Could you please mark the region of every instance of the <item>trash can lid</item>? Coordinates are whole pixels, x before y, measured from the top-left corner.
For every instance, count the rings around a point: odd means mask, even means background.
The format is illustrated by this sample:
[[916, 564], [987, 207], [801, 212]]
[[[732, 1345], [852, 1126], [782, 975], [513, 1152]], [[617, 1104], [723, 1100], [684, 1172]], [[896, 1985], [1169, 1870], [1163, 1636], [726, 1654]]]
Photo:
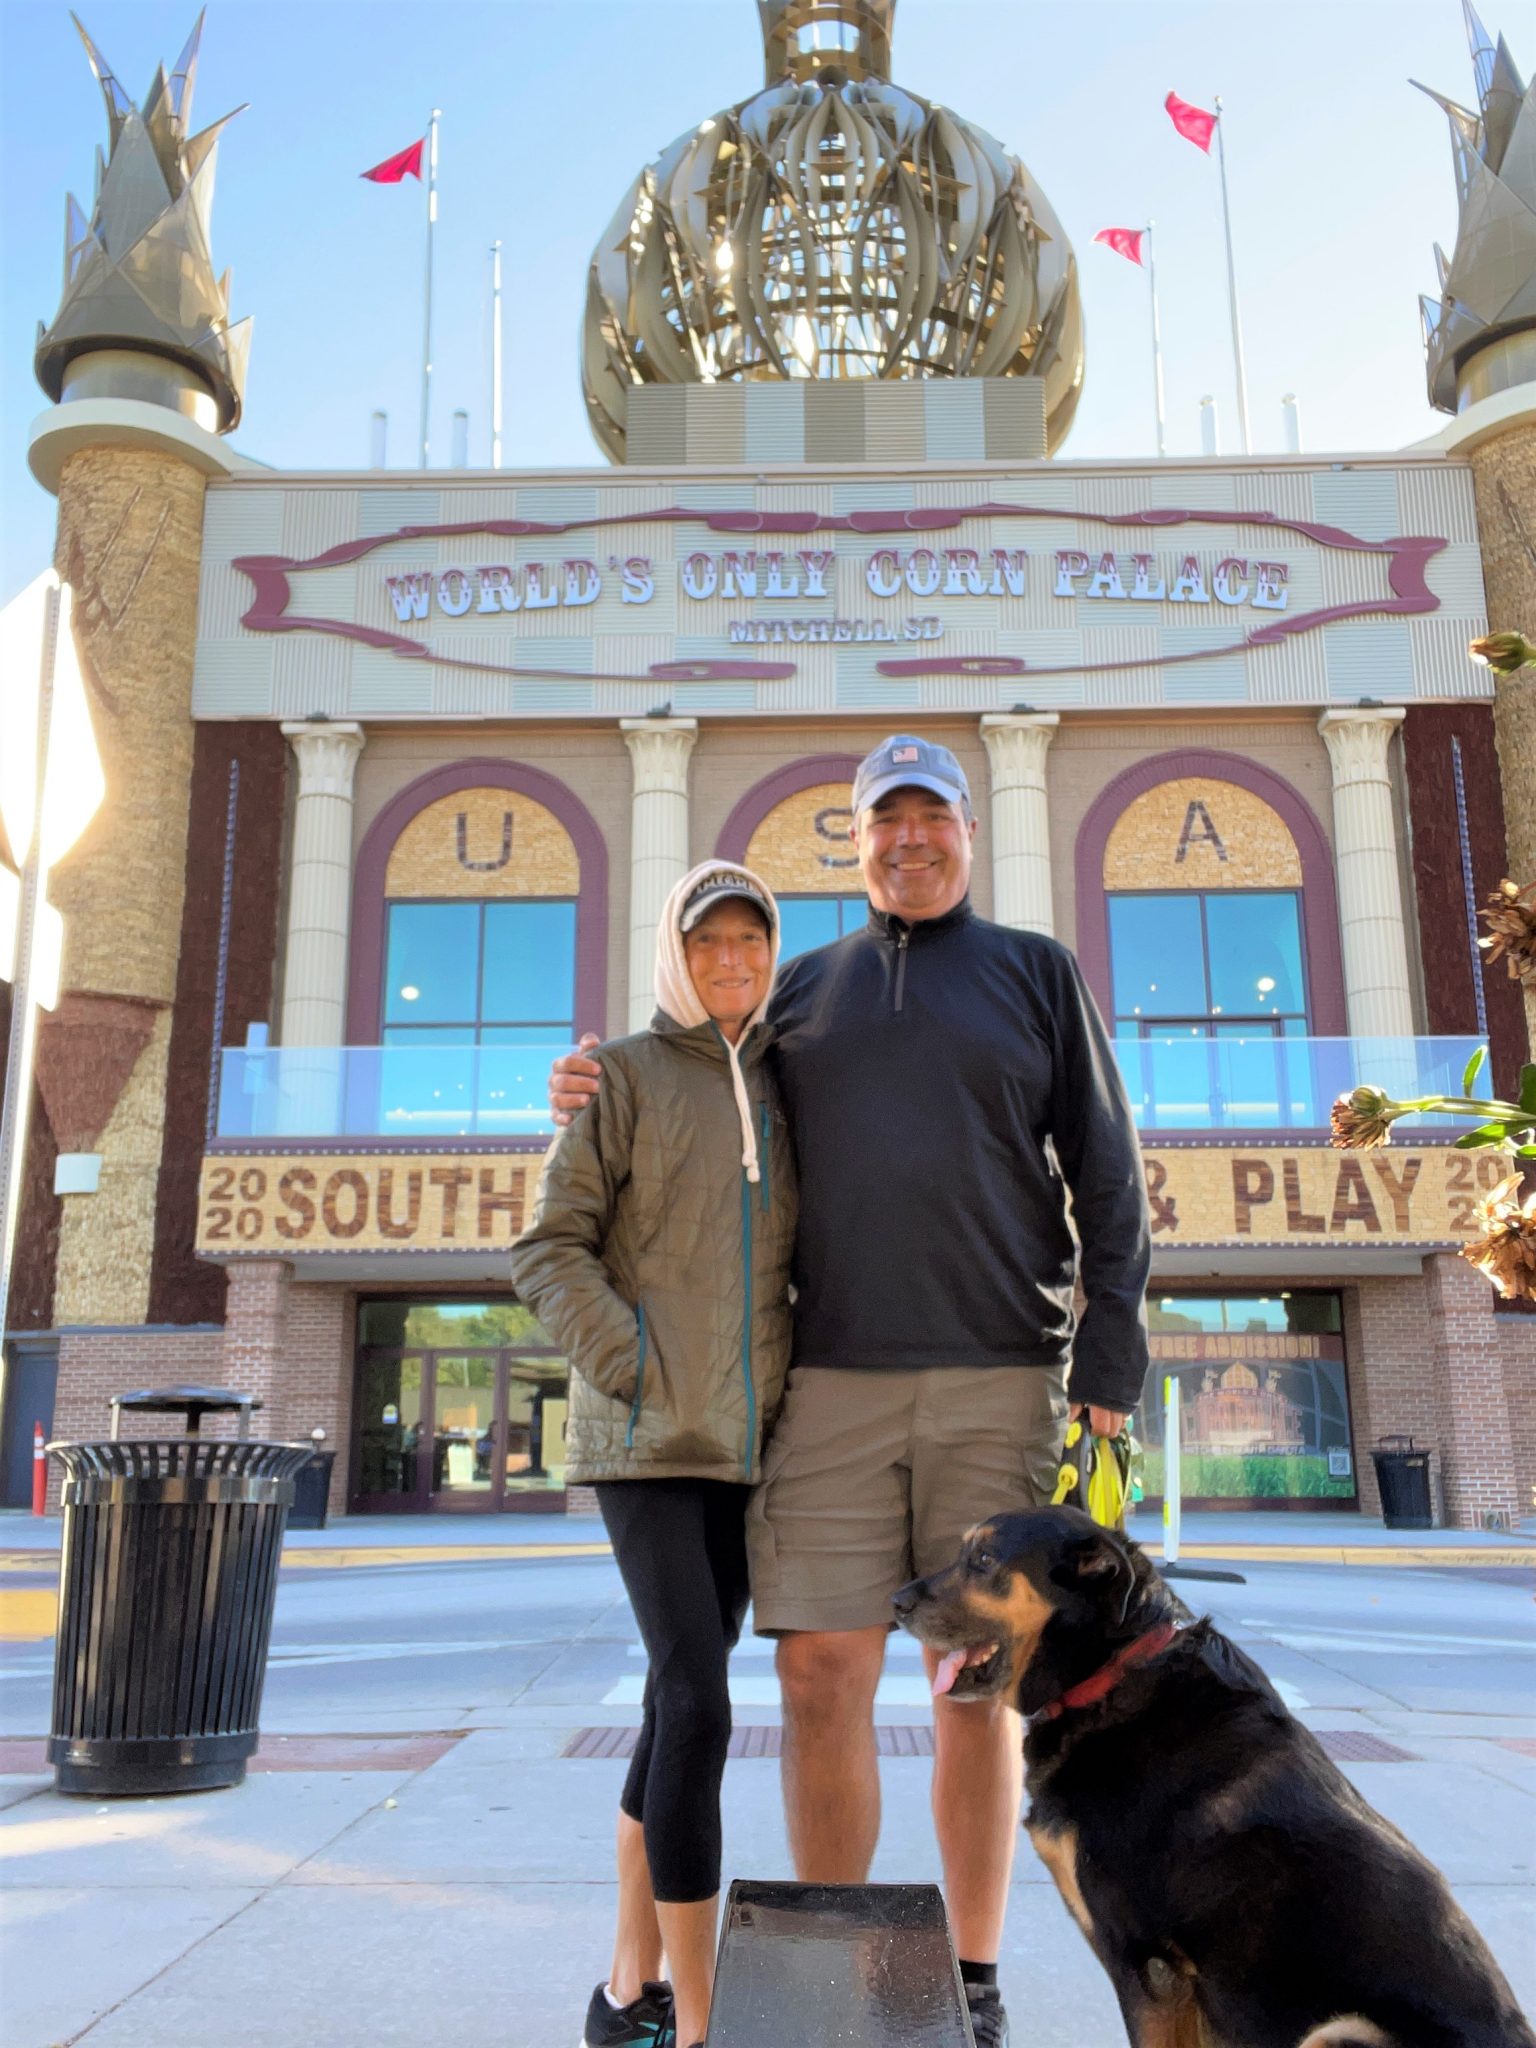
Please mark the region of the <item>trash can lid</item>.
[[180, 1386], [162, 1390], [142, 1390], [113, 1397], [112, 1405], [120, 1409], [157, 1413], [176, 1413], [196, 1417], [211, 1413], [252, 1411], [264, 1405], [260, 1397], [230, 1389], [193, 1386]]

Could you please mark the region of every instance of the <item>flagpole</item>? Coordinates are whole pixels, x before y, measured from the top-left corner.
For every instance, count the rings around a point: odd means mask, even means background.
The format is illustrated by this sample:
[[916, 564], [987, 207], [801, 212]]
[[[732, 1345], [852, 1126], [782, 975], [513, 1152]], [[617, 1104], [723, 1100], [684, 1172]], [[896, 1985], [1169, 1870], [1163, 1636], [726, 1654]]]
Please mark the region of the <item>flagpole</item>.
[[497, 239], [491, 246], [492, 272], [491, 346], [491, 468], [498, 470], [502, 467], [502, 298], [501, 240]]
[[441, 110], [433, 108], [429, 125], [427, 155], [427, 220], [424, 313], [424, 329], [420, 440], [420, 468], [427, 469], [429, 462], [430, 402], [431, 389], [434, 234], [437, 215], [438, 126]]
[[1236, 376], [1238, 411], [1243, 453], [1251, 453], [1251, 446], [1245, 366], [1235, 273], [1235, 265], [1224, 146], [1224, 120], [1221, 97], [1217, 95], [1214, 102], [1218, 118], [1215, 125], [1223, 210], [1229, 290], [1230, 312]]
[[1153, 221], [1149, 219], [1144, 230], [1147, 258], [1146, 265], [1149, 283], [1153, 372], [1156, 424], [1156, 453], [1159, 458], [1165, 457], [1165, 395], [1160, 340], [1160, 325], [1153, 250]]

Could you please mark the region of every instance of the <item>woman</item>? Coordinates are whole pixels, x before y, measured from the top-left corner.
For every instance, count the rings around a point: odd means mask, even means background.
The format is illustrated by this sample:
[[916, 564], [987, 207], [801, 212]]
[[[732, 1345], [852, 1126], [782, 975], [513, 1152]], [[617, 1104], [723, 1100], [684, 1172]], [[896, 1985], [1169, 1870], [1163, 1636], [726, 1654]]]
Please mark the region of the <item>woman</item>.
[[[789, 1351], [788, 1278], [794, 1211], [791, 1148], [764, 1056], [763, 1018], [777, 961], [780, 921], [770, 890], [749, 870], [713, 860], [688, 873], [668, 897], [657, 936], [657, 1011], [649, 1031], [602, 1048], [603, 1089], [552, 1146], [534, 1219], [512, 1251], [513, 1283], [573, 1366], [567, 1440], [567, 1479], [593, 1485], [649, 1658], [641, 1731], [620, 1804], [617, 1839], [620, 1905], [612, 1973], [591, 1998], [583, 2048], [703, 2044], [715, 1957], [721, 1844], [719, 1795], [731, 1725], [726, 1666], [749, 1604], [744, 1515], [767, 1430], [781, 1398]], [[658, 1983], [664, 1950], [672, 1989]]]

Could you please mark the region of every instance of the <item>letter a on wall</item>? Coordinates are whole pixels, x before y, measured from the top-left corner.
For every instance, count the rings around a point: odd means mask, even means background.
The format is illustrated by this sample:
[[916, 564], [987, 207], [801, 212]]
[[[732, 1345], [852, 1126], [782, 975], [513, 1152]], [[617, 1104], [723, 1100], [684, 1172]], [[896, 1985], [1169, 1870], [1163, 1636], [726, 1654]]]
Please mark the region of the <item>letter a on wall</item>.
[[1227, 850], [1204, 801], [1194, 798], [1187, 805], [1175, 856], [1176, 864], [1183, 865], [1191, 846], [1208, 845], [1222, 864], [1228, 861]]

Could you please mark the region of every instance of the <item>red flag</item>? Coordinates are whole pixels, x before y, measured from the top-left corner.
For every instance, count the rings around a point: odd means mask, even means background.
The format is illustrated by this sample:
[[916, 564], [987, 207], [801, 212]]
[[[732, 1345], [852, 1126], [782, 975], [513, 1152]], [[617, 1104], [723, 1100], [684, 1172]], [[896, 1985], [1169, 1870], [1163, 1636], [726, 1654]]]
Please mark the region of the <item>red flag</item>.
[[1165, 101], [1165, 108], [1178, 132], [1208, 154], [1219, 116], [1184, 101], [1171, 91]]
[[425, 137], [361, 174], [361, 178], [380, 183], [399, 183], [408, 174], [421, 179]]
[[1092, 238], [1095, 243], [1102, 243], [1138, 265], [1142, 264], [1141, 248], [1144, 231], [1118, 227], [1101, 229]]

